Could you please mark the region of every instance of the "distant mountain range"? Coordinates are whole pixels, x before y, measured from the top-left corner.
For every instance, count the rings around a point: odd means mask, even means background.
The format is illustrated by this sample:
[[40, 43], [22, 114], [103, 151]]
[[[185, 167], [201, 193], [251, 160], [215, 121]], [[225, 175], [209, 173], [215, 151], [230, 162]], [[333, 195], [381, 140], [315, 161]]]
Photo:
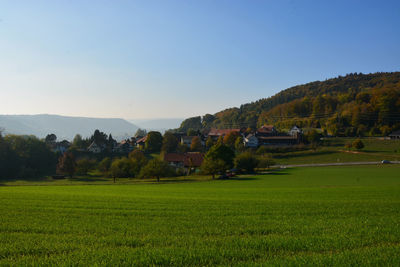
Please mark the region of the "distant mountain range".
[[59, 140], [65, 139], [72, 140], [76, 134], [80, 134], [83, 137], [90, 137], [96, 129], [97, 129], [108, 134], [111, 133], [115, 139], [119, 140], [133, 136], [139, 127], [123, 119], [115, 118], [98, 118], [76, 117], [71, 117], [55, 115], [42, 114], [40, 115], [0, 115], [0, 127], [4, 132], [4, 134], [33, 135], [43, 139], [47, 134], [54, 133]]
[[162, 119], [131, 119], [127, 121], [131, 122], [139, 127], [139, 128], [149, 130], [147, 131], [153, 130], [157, 131], [164, 132], [169, 129], [174, 129], [179, 127], [184, 118], [166, 118]]

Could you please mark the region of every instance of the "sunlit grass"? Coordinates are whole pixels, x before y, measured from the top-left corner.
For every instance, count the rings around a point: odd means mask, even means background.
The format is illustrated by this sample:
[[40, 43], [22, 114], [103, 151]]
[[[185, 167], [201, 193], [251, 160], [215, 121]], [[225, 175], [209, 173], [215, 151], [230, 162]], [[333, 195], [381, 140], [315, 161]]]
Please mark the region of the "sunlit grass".
[[45, 186], [0, 186], [0, 265], [168, 265], [182, 266], [205, 265], [258, 265], [398, 265], [400, 258], [400, 167], [396, 165], [379, 166], [302, 168], [288, 169], [265, 175], [233, 180], [152, 184]]

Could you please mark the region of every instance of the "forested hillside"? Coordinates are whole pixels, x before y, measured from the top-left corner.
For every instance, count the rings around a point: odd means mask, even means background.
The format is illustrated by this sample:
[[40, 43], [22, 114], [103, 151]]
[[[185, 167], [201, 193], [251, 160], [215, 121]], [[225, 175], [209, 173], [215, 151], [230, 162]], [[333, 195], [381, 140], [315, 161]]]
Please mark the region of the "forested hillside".
[[350, 136], [359, 135], [379, 135], [386, 134], [395, 129], [400, 128], [400, 72], [389, 73], [359, 74], [355, 73], [323, 81], [317, 81], [289, 88], [273, 96], [240, 106], [240, 108], [230, 108], [212, 115], [208, 113], [202, 117], [194, 117], [183, 121], [179, 130], [186, 131], [191, 128], [197, 130], [207, 129], [212, 127], [221, 128], [233, 128], [246, 127], [255, 128], [266, 123], [272, 124], [281, 129], [287, 129], [295, 124], [302, 127], [320, 128], [329, 134]]

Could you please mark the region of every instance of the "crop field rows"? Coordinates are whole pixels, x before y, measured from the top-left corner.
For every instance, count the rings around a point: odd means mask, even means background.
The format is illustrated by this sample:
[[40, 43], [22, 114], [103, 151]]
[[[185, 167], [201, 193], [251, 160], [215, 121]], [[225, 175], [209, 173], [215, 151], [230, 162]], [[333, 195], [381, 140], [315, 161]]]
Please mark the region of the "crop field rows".
[[219, 181], [124, 185], [19, 186], [0, 186], [0, 265], [134, 265], [138, 266], [159, 265], [191, 266], [198, 265], [388, 265], [400, 265], [400, 167], [393, 165], [381, 166], [327, 167], [288, 169], [254, 177]]

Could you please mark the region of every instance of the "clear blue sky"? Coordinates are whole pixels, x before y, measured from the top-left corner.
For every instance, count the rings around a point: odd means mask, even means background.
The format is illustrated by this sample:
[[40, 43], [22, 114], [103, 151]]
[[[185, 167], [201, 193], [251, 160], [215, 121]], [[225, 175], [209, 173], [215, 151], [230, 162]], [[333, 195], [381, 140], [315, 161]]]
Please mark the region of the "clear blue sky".
[[321, 80], [352, 72], [399, 71], [400, 67], [400, 1], [351, 1], [313, 1], [221, 0], [171, 1], [167, 0], [153, 1], [86, 1], [28, 1], [2, 0], [0, 6], [0, 114], [34, 114], [43, 113], [78, 116], [140, 118], [186, 117], [216, 112], [223, 109], [270, 96], [288, 87], [316, 80]]

